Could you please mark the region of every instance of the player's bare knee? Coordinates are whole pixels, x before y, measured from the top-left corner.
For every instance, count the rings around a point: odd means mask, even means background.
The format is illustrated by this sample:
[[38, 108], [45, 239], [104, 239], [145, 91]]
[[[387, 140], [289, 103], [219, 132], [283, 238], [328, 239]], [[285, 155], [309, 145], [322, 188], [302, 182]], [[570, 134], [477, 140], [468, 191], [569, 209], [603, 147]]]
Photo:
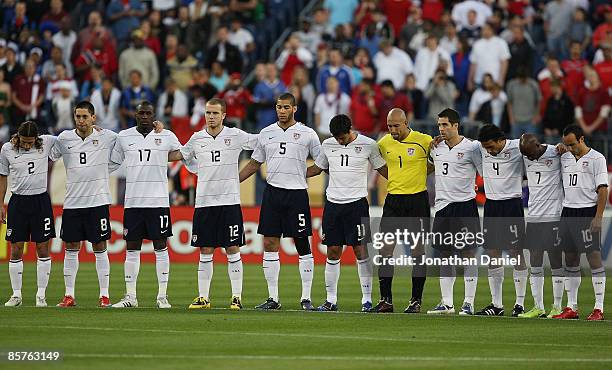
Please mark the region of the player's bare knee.
[[597, 251], [593, 251], [595, 252], [587, 253], [587, 259], [589, 263], [591, 270], [596, 269], [603, 267], [601, 252]]
[[270, 237], [264, 237], [264, 251], [269, 252], [278, 252], [280, 245], [280, 238]]
[[214, 253], [214, 248], [210, 247], [200, 247], [200, 254], [205, 255], [209, 255]]
[[65, 247], [66, 250], [76, 251], [80, 251], [81, 246], [81, 242], [66, 242]]
[[11, 259], [13, 260], [17, 260], [22, 258], [23, 256], [24, 248], [24, 244], [23, 242], [21, 243], [12, 243], [11, 246]]
[[575, 253], [570, 253], [566, 252], [565, 255], [565, 263], [567, 267], [575, 267], [579, 266], [580, 262], [580, 255]]
[[103, 252], [107, 249], [107, 245], [106, 241], [102, 241], [97, 243], [92, 243], [92, 249], [93, 247], [94, 252]]
[[36, 245], [37, 254], [38, 258], [48, 258], [50, 254], [49, 253], [49, 242], [47, 241], [48, 242], [38, 243]]
[[135, 241], [127, 241], [126, 245], [126, 249], [129, 250], [141, 250], [142, 242], [142, 240], [139, 240]]
[[226, 249], [226, 253], [229, 254], [235, 254], [240, 252], [240, 247], [238, 246], [231, 246], [227, 248]]
[[311, 250], [309, 241], [307, 237], [303, 237], [305, 238], [294, 238], [294, 244], [295, 244], [298, 255], [302, 256], [306, 255], [311, 254]]
[[368, 251], [366, 247], [362, 245], [359, 245], [354, 247], [354, 251], [355, 255], [358, 260], [364, 260], [369, 258]]
[[543, 265], [543, 252], [541, 251], [532, 250], [531, 252], [530, 250], [530, 265], [533, 267], [539, 267]]
[[154, 249], [155, 251], [159, 251], [163, 250], [167, 248], [167, 240], [165, 237], [164, 239], [154, 240], [153, 243]]
[[327, 249], [327, 258], [330, 260], [339, 260], [341, 256], [342, 252], [342, 247], [338, 246], [328, 246]]

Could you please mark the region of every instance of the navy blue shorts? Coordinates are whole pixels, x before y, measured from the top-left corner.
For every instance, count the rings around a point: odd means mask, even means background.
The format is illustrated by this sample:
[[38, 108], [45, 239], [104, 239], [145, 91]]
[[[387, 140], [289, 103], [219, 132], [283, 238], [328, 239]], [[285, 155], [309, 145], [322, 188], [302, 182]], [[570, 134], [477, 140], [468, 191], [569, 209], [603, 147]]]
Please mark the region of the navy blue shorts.
[[56, 237], [53, 212], [49, 194], [45, 192], [40, 194], [32, 195], [26, 195], [12, 194], [8, 204], [6, 240], [14, 243], [31, 241], [37, 243], [41, 243]]
[[555, 222], [527, 223], [526, 230], [526, 237], [524, 243], [524, 248], [531, 250], [540, 250], [549, 252], [556, 251], [560, 251], [561, 237], [560, 226], [560, 222]]
[[144, 239], [151, 240], [161, 240], [172, 236], [172, 224], [170, 214], [170, 208], [128, 208], [124, 209], [124, 225], [123, 238], [127, 241], [136, 241]]
[[259, 220], [258, 233], [268, 237], [283, 237], [304, 238], [312, 235], [312, 230], [311, 217], [308, 194], [306, 189], [285, 189], [274, 187], [268, 184], [264, 191]]
[[245, 240], [242, 214], [240, 204], [230, 205], [203, 207], [195, 209], [193, 218], [192, 235], [191, 245], [195, 247], [222, 247], [241, 246], [245, 244]]
[[561, 220], [561, 244], [563, 251], [573, 253], [588, 253], [601, 250], [601, 232], [592, 232], [590, 226], [591, 222], [596, 214], [597, 206], [585, 208], [570, 208], [564, 207], [562, 211]]
[[328, 246], [349, 246], [366, 245], [370, 241], [369, 210], [369, 206], [366, 197], [350, 203], [340, 204], [326, 201], [323, 213], [322, 228], [323, 232], [322, 243]]
[[430, 208], [427, 190], [416, 194], [387, 194], [383, 208], [383, 212], [380, 224], [380, 230], [383, 232], [394, 232], [399, 229], [403, 230], [405, 229], [411, 232], [428, 232], [430, 229]]
[[111, 236], [111, 229], [109, 211], [109, 204], [96, 207], [73, 209], [63, 209], [62, 222], [60, 234], [61, 239], [65, 242], [73, 242], [88, 241], [92, 243], [98, 243], [102, 241], [109, 240]]
[[[439, 250], [445, 250], [456, 251], [477, 248], [477, 234], [481, 231], [479, 214], [475, 199], [463, 202], [453, 202], [436, 212], [433, 225], [433, 229], [434, 237], [432, 241], [432, 246]], [[446, 237], [448, 233], [452, 234], [452, 238]], [[441, 237], [434, 236], [438, 233]]]
[[525, 232], [524, 211], [521, 197], [504, 200], [491, 200], [487, 199], [484, 206], [484, 216], [483, 227], [485, 243], [484, 249], [499, 249], [503, 250], [516, 249], [522, 249], [523, 245]]

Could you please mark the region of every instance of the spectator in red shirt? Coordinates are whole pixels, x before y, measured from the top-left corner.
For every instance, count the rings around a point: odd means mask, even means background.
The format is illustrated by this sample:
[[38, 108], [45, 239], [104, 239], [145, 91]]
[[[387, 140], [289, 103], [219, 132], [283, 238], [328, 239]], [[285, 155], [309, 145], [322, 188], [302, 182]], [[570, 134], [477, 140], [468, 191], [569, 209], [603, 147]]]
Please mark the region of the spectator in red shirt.
[[423, 0], [422, 3], [422, 16], [424, 20], [429, 20], [437, 24], [440, 23], [442, 16], [444, 12], [444, 5], [442, 1], [438, 0]]
[[382, 97], [377, 108], [379, 115], [379, 132], [385, 132], [388, 130], [387, 125], [386, 118], [390, 110], [394, 108], [399, 108], [406, 112], [407, 118], [409, 122], [413, 120], [413, 109], [412, 104], [409, 99], [405, 94], [395, 90], [393, 83], [390, 80], [386, 80], [381, 83], [381, 89]]
[[378, 112], [377, 107], [380, 103], [381, 97], [376, 92], [373, 79], [369, 78], [364, 78], [353, 90], [351, 98], [350, 115], [352, 118], [353, 126], [356, 130], [365, 135], [374, 138], [378, 133], [378, 128], [377, 124]]
[[582, 49], [580, 41], [573, 41], [570, 45], [570, 58], [563, 61], [561, 64], [562, 69], [565, 75], [565, 90], [574, 103], [577, 101], [577, 96], [579, 91], [583, 85], [584, 81], [583, 67], [589, 63], [582, 57]]
[[594, 67], [598, 74], [602, 84], [604, 88], [608, 88], [612, 87], [612, 45], [607, 43], [601, 43], [601, 50], [603, 51], [604, 59], [602, 62], [597, 63]]
[[160, 40], [156, 34], [155, 36], [152, 32], [150, 20], [146, 19], [141, 22], [140, 29], [143, 34], [143, 39], [144, 45], [152, 50], [158, 57], [161, 52], [161, 44]]
[[358, 33], [363, 32], [369, 24], [374, 22], [373, 15], [377, 7], [376, 0], [362, 0], [355, 11], [354, 21], [357, 27]]
[[91, 75], [90, 68], [93, 66], [99, 66], [104, 72], [105, 76], [113, 76], [118, 70], [117, 58], [111, 45], [105, 44], [102, 38], [95, 38], [92, 43], [83, 50], [74, 63], [76, 76], [77, 75], [81, 76], [81, 81], [87, 81], [91, 79]]
[[254, 102], [249, 90], [242, 86], [241, 73], [232, 73], [226, 89], [219, 94], [219, 98], [224, 99], [227, 106], [225, 123], [230, 127], [235, 127], [242, 128], [247, 114], [247, 106]]
[[314, 58], [311, 52], [301, 45], [300, 39], [296, 33], [294, 33], [289, 38], [285, 44], [285, 48], [275, 63], [280, 71], [280, 78], [286, 86], [290, 86], [294, 70], [297, 66], [304, 66], [307, 68], [311, 68], [314, 62]]
[[605, 21], [597, 27], [593, 33], [592, 40], [593, 49], [597, 49], [601, 41], [605, 40], [607, 34], [612, 31], [612, 5], [604, 5], [601, 11], [605, 13]]
[[586, 66], [584, 70], [585, 77], [588, 83], [588, 87], [584, 87], [580, 92], [578, 96], [578, 101], [575, 110], [575, 117], [587, 136], [592, 136], [597, 132], [607, 132], [607, 121], [610, 111], [610, 97], [607, 91], [602, 85], [598, 75], [592, 67]]
[[59, 29], [61, 21], [64, 17], [69, 15], [63, 8], [63, 0], [50, 0], [50, 8], [49, 12], [44, 15], [41, 20], [41, 24], [47, 23], [47, 22], [55, 24]]
[[539, 72], [537, 78], [541, 93], [542, 97], [542, 101], [541, 105], [540, 114], [543, 115], [545, 108], [545, 102], [551, 97], [552, 93], [550, 85], [551, 81], [555, 79], [562, 81], [564, 87], [565, 86], [564, 75], [559, 63], [558, 59], [551, 55], [547, 58], [546, 63], [546, 68]]
[[12, 131], [16, 130], [16, 125], [26, 120], [40, 121], [41, 117], [41, 107], [44, 101], [45, 91], [46, 86], [40, 75], [36, 73], [36, 64], [30, 59], [25, 62], [24, 74], [17, 76], [13, 82], [12, 87], [13, 94], [12, 99], [14, 106], [13, 112], [14, 116]]
[[[412, 6], [412, 2], [409, 0], [383, 0], [381, 5], [383, 11], [386, 16], [388, 22], [392, 27], [395, 35], [399, 35], [403, 26], [406, 22], [411, 10]], [[423, 18], [425, 18], [425, 14], [423, 11]]]

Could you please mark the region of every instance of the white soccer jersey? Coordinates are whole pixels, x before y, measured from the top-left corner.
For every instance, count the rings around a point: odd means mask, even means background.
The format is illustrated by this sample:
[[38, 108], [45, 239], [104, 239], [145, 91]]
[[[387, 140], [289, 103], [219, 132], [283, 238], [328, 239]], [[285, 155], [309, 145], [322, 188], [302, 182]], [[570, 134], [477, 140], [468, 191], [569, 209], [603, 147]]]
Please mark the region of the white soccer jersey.
[[318, 167], [325, 170], [329, 169], [329, 184], [326, 191], [327, 200], [334, 203], [345, 204], [367, 197], [368, 193], [367, 187], [367, 183], [369, 164], [376, 169], [383, 167], [386, 163], [380, 154], [377, 142], [363, 135], [358, 135], [355, 140], [347, 145], [341, 145], [333, 138], [328, 138], [323, 142], [321, 152], [315, 162]]
[[522, 197], [522, 185], [524, 165], [522, 155], [519, 149], [519, 139], [512, 140], [506, 139], [506, 143], [502, 151], [495, 156], [490, 155], [481, 145], [483, 176], [484, 181], [486, 198], [492, 200], [503, 200]]
[[592, 207], [596, 205], [598, 196], [596, 191], [599, 186], [608, 186], [608, 177], [606, 160], [604, 156], [592, 147], [589, 152], [578, 160], [569, 152], [564, 153], [561, 157], [562, 173], [563, 185], [565, 193], [565, 198], [563, 202], [563, 207], [574, 208], [581, 208]]
[[531, 223], [559, 221], [561, 215], [563, 199], [564, 194], [561, 179], [560, 158], [555, 147], [549, 144], [546, 150], [541, 157], [533, 161], [524, 156], [524, 161], [528, 182], [529, 191], [528, 210], [528, 216], [527, 221]]
[[34, 195], [43, 193], [47, 191], [48, 163], [50, 152], [56, 141], [57, 137], [49, 135], [41, 135], [42, 146], [39, 150], [33, 147], [29, 150], [19, 149], [14, 148], [10, 142], [5, 143], [0, 150], [0, 175], [9, 176], [10, 187], [10, 191], [15, 194], [22, 195]]
[[306, 174], [308, 153], [314, 159], [318, 158], [321, 151], [321, 146], [318, 136], [314, 130], [298, 122], [285, 130], [280, 127], [277, 122], [262, 129], [258, 136], [257, 145], [251, 157], [254, 160], [261, 163], [266, 162], [267, 166], [267, 174], [266, 179], [267, 183], [275, 187], [286, 189], [307, 189]]
[[62, 157], [66, 170], [66, 194], [64, 202], [64, 209], [71, 209], [95, 207], [112, 203], [109, 185], [109, 171], [110, 155], [116, 142], [117, 134], [109, 130], [95, 131], [83, 140], [74, 130], [67, 130], [60, 134], [50, 154], [51, 159], [55, 161]]
[[439, 211], [451, 203], [468, 201], [475, 198], [476, 195], [474, 186], [477, 171], [482, 171], [482, 159], [479, 142], [463, 138], [463, 140], [450, 149], [445, 141], [440, 142], [438, 146], [431, 149], [430, 154], [430, 158], [435, 166], [435, 210]]
[[205, 207], [240, 204], [239, 165], [239, 157], [242, 150], [253, 150], [257, 140], [257, 135], [252, 135], [236, 128], [224, 127], [216, 137], [211, 136], [205, 129], [195, 133], [181, 150], [185, 161], [196, 161], [198, 179], [195, 208]]
[[168, 154], [172, 151], [178, 150], [182, 147], [174, 133], [165, 129], [160, 133], [151, 132], [144, 136], [135, 127], [121, 131], [119, 134], [110, 159], [117, 164], [125, 162], [126, 166], [126, 179], [125, 208], [154, 208], [169, 207], [168, 172]]

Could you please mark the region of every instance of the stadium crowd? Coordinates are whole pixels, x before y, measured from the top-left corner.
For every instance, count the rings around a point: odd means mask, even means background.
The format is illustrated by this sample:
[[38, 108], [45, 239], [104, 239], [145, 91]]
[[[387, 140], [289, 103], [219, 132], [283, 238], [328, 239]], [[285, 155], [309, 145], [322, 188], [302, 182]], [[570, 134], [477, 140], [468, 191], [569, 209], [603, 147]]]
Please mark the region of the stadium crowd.
[[[391, 108], [405, 109], [417, 130], [435, 134], [437, 113], [445, 107], [456, 107], [466, 122], [490, 122], [502, 128], [512, 139], [525, 132], [541, 134], [546, 142], [557, 142], [564, 127], [575, 122], [580, 124], [593, 146], [609, 158], [609, 129], [612, 73], [612, 7], [606, 0], [501, 0], [495, 1], [323, 0], [299, 21], [275, 59], [261, 58], [268, 53], [256, 50], [257, 37], [268, 30], [262, 26], [283, 2], [275, 0], [190, 0], [34, 1], [20, 2], [4, 0], [0, 9], [3, 35], [0, 44], [0, 141], [5, 143], [20, 123], [29, 118], [53, 134], [74, 127], [72, 113], [75, 102], [88, 98], [96, 108], [99, 126], [116, 131], [135, 126], [134, 109], [141, 100], [155, 101], [157, 117], [174, 131], [193, 132], [203, 125], [205, 101], [217, 96], [227, 102], [227, 122], [254, 133], [276, 120], [274, 101], [282, 92], [290, 92], [298, 98], [297, 120], [315, 129], [322, 139], [330, 136], [329, 121], [336, 114], [349, 114], [357, 131], [374, 138], [387, 131], [386, 118]], [[177, 190], [195, 186], [183, 176], [174, 176]], [[185, 203], [185, 197], [175, 193], [175, 204]], [[244, 80], [252, 70], [254, 78]]]

